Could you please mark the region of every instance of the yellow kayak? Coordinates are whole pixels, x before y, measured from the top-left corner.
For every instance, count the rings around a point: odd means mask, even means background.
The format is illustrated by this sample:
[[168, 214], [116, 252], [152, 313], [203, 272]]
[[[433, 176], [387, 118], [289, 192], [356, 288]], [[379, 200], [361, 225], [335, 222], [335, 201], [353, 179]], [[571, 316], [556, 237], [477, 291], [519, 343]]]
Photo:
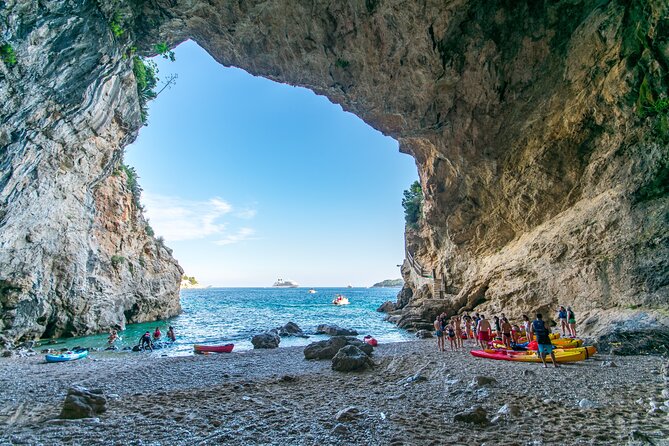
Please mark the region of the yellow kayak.
[[[492, 359], [525, 362], [542, 362], [536, 351], [520, 351], [498, 350], [484, 349], [486, 350], [476, 350], [469, 352], [474, 356]], [[589, 358], [596, 353], [596, 348], [593, 346], [567, 349], [558, 349], [552, 350], [555, 356], [556, 362], [560, 363], [575, 362], [582, 361]], [[545, 360], [550, 361], [550, 355]]]

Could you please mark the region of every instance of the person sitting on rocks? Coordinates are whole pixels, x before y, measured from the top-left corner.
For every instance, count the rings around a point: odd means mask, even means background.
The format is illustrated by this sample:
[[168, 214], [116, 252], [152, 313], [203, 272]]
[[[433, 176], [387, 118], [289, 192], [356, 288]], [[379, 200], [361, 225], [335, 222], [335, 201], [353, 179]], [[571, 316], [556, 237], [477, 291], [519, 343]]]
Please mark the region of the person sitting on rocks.
[[111, 347], [115, 344], [114, 343], [118, 340], [118, 335], [116, 330], [114, 329], [113, 328], [110, 332], [108, 339], [108, 346]]
[[153, 347], [151, 337], [151, 333], [147, 330], [142, 336], [139, 341], [139, 346], [140, 350], [143, 350], [148, 347], [149, 350], [153, 351]]
[[550, 337], [550, 330], [545, 325], [541, 313], [536, 313], [536, 320], [532, 322], [530, 330], [536, 337], [538, 347], [537, 351], [545, 368], [547, 365], [545, 360], [547, 354], [550, 354], [551, 359], [554, 366], [558, 367], [553, 350], [553, 346]]
[[439, 351], [444, 351], [444, 342], [443, 333], [441, 325], [441, 317], [439, 316], [438, 315], [434, 322], [435, 334], [435, 335], [437, 339], [437, 346]]
[[167, 338], [172, 342], [176, 342], [176, 338], [174, 330], [172, 326], [169, 326], [168, 330], [166, 334]]
[[488, 348], [488, 343], [492, 338], [492, 331], [490, 323], [486, 320], [484, 315], [481, 313], [476, 331], [477, 331], [479, 343], [482, 349]]

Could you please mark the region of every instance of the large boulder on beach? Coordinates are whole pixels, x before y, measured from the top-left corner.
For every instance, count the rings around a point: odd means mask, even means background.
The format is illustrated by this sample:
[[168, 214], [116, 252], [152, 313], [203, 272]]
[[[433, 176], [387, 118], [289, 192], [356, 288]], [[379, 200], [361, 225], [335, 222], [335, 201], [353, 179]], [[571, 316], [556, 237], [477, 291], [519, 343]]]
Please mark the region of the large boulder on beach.
[[373, 347], [354, 337], [338, 336], [334, 336], [327, 340], [315, 342], [308, 345], [304, 350], [305, 359], [331, 359], [344, 347], [350, 345], [355, 346], [367, 355], [371, 355], [373, 351]]
[[305, 334], [302, 330], [295, 322], [289, 322], [282, 327], [278, 327], [271, 331], [282, 337], [293, 336], [299, 337], [308, 338], [309, 336]]
[[255, 349], [268, 349], [277, 348], [280, 343], [280, 337], [276, 333], [268, 332], [267, 332], [253, 336], [251, 341]]
[[69, 388], [60, 414], [60, 418], [65, 419], [72, 419], [91, 418], [106, 411], [106, 404], [107, 400], [100, 389], [90, 390], [80, 386], [74, 386]]
[[420, 338], [421, 339], [432, 338], [433, 336], [432, 331], [427, 330], [423, 329], [416, 332], [416, 337]]
[[376, 311], [378, 312], [389, 313], [396, 310], [396, 304], [391, 301], [385, 301]]
[[326, 324], [321, 324], [316, 327], [316, 334], [326, 334], [332, 336], [354, 336], [358, 335], [358, 331], [343, 328], [336, 325]]
[[355, 345], [347, 345], [339, 350], [336, 355], [332, 359], [332, 370], [345, 372], [352, 371], [364, 370], [373, 366], [374, 364], [368, 355]]

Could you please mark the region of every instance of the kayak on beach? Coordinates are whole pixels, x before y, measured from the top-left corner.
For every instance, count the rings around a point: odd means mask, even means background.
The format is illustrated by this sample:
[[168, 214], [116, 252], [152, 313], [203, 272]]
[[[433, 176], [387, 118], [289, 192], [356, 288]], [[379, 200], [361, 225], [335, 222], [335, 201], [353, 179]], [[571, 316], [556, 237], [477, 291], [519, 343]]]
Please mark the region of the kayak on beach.
[[[517, 351], [494, 349], [486, 349], [484, 350], [472, 350], [470, 353], [474, 356], [489, 359], [525, 362], [543, 362], [535, 351]], [[589, 358], [596, 353], [596, 348], [593, 346], [567, 349], [557, 349], [553, 350], [556, 362], [561, 363], [582, 361]]]
[[231, 353], [234, 347], [234, 343], [227, 344], [218, 346], [204, 345], [194, 345], [194, 351], [197, 353], [213, 352], [218, 353]]
[[60, 354], [47, 354], [45, 357], [46, 361], [50, 363], [59, 362], [71, 361], [80, 359], [85, 358], [88, 354], [88, 350], [78, 350], [76, 351], [67, 351]]

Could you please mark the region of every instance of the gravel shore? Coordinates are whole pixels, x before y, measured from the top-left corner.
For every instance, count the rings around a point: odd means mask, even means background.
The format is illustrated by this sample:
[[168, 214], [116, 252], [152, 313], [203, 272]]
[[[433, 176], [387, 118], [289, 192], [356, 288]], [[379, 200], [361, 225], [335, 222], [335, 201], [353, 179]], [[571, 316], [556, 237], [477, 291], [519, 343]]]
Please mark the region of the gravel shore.
[[[516, 363], [475, 358], [466, 351], [444, 353], [436, 351], [434, 339], [381, 345], [374, 352], [375, 369], [360, 373], [341, 373], [330, 370], [331, 361], [305, 361], [301, 347], [193, 357], [158, 357], [140, 354], [111, 354], [93, 353], [86, 359], [69, 363], [46, 364], [42, 356], [0, 359], [0, 444], [211, 445], [436, 445], [449, 444], [528, 445], [589, 444], [669, 445], [668, 393], [666, 389], [662, 357], [612, 357], [599, 355], [588, 361], [544, 369], [540, 364]], [[107, 411], [98, 418], [71, 421], [57, 419], [69, 386], [76, 385], [102, 390], [108, 399]], [[480, 406], [470, 422], [453, 420], [457, 414], [467, 413]], [[356, 407], [336, 420], [338, 412], [351, 406]]]

